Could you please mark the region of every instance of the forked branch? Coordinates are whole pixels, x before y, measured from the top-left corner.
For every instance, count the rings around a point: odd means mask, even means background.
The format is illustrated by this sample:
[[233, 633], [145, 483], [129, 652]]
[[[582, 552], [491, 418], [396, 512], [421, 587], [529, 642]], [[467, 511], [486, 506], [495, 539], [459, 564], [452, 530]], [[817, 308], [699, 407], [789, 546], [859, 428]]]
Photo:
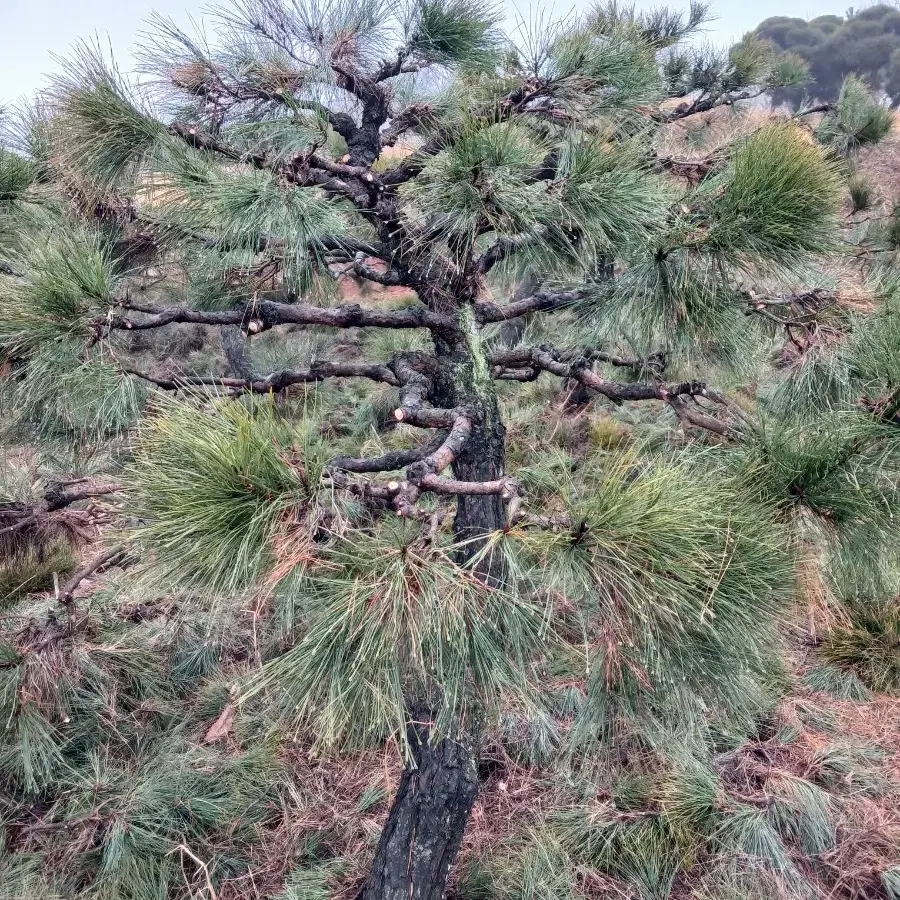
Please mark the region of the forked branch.
[[562, 351], [546, 346], [511, 351], [494, 357], [502, 363], [509, 362], [518, 367], [510, 370], [501, 368], [500, 375], [508, 371], [529, 372], [548, 372], [559, 377], [573, 379], [615, 403], [655, 400], [668, 403], [682, 420], [723, 436], [736, 437], [737, 430], [696, 407], [685, 402], [686, 398], [704, 398], [722, 406], [728, 406], [724, 398], [703, 382], [691, 381], [676, 383], [617, 382], [603, 378], [591, 368], [591, 354], [579, 357], [571, 351]]

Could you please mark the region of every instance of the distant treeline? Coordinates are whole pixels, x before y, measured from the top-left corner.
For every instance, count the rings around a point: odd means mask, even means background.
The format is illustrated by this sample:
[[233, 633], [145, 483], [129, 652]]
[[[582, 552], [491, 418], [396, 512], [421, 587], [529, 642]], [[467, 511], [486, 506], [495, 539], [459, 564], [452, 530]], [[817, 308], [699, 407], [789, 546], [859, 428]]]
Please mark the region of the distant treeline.
[[874, 89], [884, 91], [893, 106], [900, 104], [900, 9], [891, 4], [879, 4], [863, 9], [850, 8], [845, 15], [823, 15], [808, 21], [798, 18], [779, 16], [768, 18], [753, 33], [770, 41], [781, 50], [799, 55], [809, 63], [811, 80], [807, 86], [784, 88], [773, 93], [774, 103], [787, 103], [795, 107], [808, 95], [821, 100], [833, 100], [838, 96], [843, 78], [852, 71], [864, 75]]

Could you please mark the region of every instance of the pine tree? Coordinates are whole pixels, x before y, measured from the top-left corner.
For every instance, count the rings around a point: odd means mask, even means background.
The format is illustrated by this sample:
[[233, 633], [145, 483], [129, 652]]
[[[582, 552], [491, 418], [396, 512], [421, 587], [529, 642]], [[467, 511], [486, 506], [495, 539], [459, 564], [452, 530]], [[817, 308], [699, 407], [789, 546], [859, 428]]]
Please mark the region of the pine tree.
[[[126, 707], [161, 716], [184, 685], [213, 671], [222, 650], [198, 630], [178, 638], [171, 686], [150, 649], [116, 631], [75, 654], [76, 672], [45, 706], [16, 698], [39, 685], [37, 653], [78, 632], [77, 585], [106, 567], [136, 578], [223, 608], [250, 590], [278, 611], [225, 711], [292, 728], [315, 753], [350, 753], [395, 741], [406, 763], [361, 892], [364, 899], [442, 898], [477, 795], [482, 752], [495, 735], [527, 727], [532, 759], [562, 758], [581, 771], [606, 765], [615, 746], [713, 748], [748, 734], [782, 686], [778, 633], [800, 566], [813, 550], [826, 554], [833, 591], [862, 604], [897, 592], [893, 529], [899, 472], [897, 278], [880, 276], [877, 312], [846, 310], [825, 285], [797, 290], [818, 260], [838, 252], [846, 157], [886, 132], [864, 84], [852, 80], [813, 133], [802, 116], [746, 128], [708, 155], [666, 153], [670, 126], [803, 80], [803, 67], [750, 40], [723, 54], [687, 46], [707, 10], [642, 14], [611, 4], [513, 47], [482, 0], [412, 0], [407, 4], [246, 0], [220, 12], [212, 42], [155, 19], [143, 50], [144, 79], [130, 85], [95, 47], [81, 46], [39, 111], [21, 120], [0, 156], [0, 341], [17, 425], [47, 440], [103, 447], [99, 464], [74, 481], [40, 481], [0, 506], [0, 539], [12, 557], [27, 538], [49, 548], [76, 521], [51, 516], [99, 496], [123, 497], [119, 539], [55, 589], [69, 623], [28, 641], [29, 657], [12, 654], [0, 699], [6, 730], [0, 773], [21, 797], [42, 795], [69, 765], [86, 766], [73, 800], [90, 816], [90, 768], [111, 809], [95, 888], [111, 898], [171, 891], [172, 851], [209, 841], [245, 810], [259, 810], [272, 774], [262, 756], [199, 759], [191, 771], [182, 732], [145, 747], [136, 717], [120, 740], [136, 750], [127, 763], [105, 758], [89, 733], [116, 678], [127, 681]], [[788, 787], [776, 821], [750, 806], [725, 815], [710, 766], [683, 758], [655, 791], [661, 818], [598, 822], [582, 811], [559, 822], [559, 845], [543, 843], [528, 878], [547, 883], [559, 857], [583, 861], [657, 898], [701, 843], [766, 858], [781, 878], [799, 878], [781, 842], [791, 836], [827, 843], [829, 822], [814, 784]], [[649, 424], [647, 440], [630, 446], [608, 422], [595, 422], [584, 458], [545, 446], [509, 453], [507, 434], [535, 434], [535, 392], [554, 381], [574, 414], [594, 397]], [[778, 339], [796, 358], [754, 405], [727, 389], [759, 366]], [[219, 328], [228, 372], [178, 365], [193, 325]], [[294, 364], [265, 371], [266, 341], [289, 328], [302, 335]], [[138, 341], [170, 334], [165, 372], [141, 362]], [[370, 302], [344, 302], [338, 288], [350, 280], [382, 293]], [[854, 655], [835, 640], [829, 652], [836, 664]], [[74, 736], [51, 720], [81, 716]]]

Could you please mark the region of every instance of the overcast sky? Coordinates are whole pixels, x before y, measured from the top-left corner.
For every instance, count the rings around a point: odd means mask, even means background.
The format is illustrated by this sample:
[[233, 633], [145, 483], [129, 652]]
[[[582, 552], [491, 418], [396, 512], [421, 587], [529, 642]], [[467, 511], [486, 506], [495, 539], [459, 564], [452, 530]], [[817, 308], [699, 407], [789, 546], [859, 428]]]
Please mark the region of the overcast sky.
[[[186, 26], [190, 16], [200, 16], [210, 0], [0, 0], [0, 105], [32, 94], [44, 84], [44, 76], [56, 67], [53, 55], [65, 55], [75, 40], [99, 35], [105, 46], [109, 42], [122, 69], [127, 71], [131, 62], [130, 51], [149, 13], [156, 11]], [[850, 0], [758, 0], [754, 3], [743, 0], [718, 0], [714, 5], [716, 20], [708, 28], [708, 38], [717, 43], [729, 43], [751, 29], [763, 19], [773, 15], [789, 15], [807, 18], [827, 13], [843, 14]], [[530, 19], [529, 10], [535, 7], [533, 0], [504, 0], [513, 22], [516, 9]], [[590, 0], [556, 0], [554, 9], [560, 14], [589, 5]], [[673, 0], [666, 5], [674, 8], [686, 8], [688, 0]], [[659, 4], [643, 2], [637, 5], [647, 7]]]

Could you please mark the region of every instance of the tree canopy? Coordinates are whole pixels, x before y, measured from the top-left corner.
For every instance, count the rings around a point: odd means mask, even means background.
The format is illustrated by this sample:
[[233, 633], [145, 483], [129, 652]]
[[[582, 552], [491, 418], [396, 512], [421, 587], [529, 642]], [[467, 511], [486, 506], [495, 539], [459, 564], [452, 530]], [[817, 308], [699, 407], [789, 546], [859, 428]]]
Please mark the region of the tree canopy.
[[[900, 420], [897, 215], [846, 220], [844, 202], [856, 150], [886, 136], [884, 109], [859, 78], [844, 81], [839, 101], [791, 117], [742, 120], [742, 103], [805, 78], [804, 66], [754, 39], [722, 53], [691, 43], [708, 9], [642, 13], [612, 3], [514, 42], [499, 31], [499, 13], [481, 0], [241, 1], [219, 10], [206, 36], [155, 18], [145, 39], [141, 78], [130, 82], [96, 46], [78, 45], [50, 91], [6, 125], [0, 159], [0, 348], [4, 441], [16, 454], [0, 500], [0, 542], [10, 586], [0, 648], [0, 825], [5, 854], [0, 885], [9, 897], [121, 900], [252, 897], [440, 900], [450, 881], [462, 897], [571, 897], [599, 890], [663, 900], [700, 869], [693, 897], [891, 894], [897, 873], [888, 849], [849, 880], [839, 863], [838, 794], [877, 790], [873, 760], [827, 742], [795, 758], [780, 702], [792, 683], [788, 636], [814, 604], [825, 631], [818, 681], [854, 693], [895, 686]], [[499, 767], [540, 780], [531, 811], [482, 848], [471, 828], [501, 831], [502, 815], [475, 804]], [[682, 148], [688, 123], [716, 111], [743, 123], [700, 154]], [[510, 792], [494, 777], [496, 810]], [[860, 300], [842, 280], [849, 264]]]
[[[809, 64], [810, 83], [805, 90], [815, 98], [827, 101], [836, 101], [844, 78], [854, 73], [865, 77], [873, 89], [884, 92], [894, 107], [900, 102], [900, 10], [895, 5], [879, 3], [860, 9], [850, 8], [845, 16], [825, 15], [808, 20], [784, 16], [770, 17], [759, 24], [752, 34], [772, 43], [782, 51], [796, 54]], [[796, 87], [779, 89], [774, 95], [776, 102], [788, 102], [796, 107], [804, 100], [804, 90]]]

